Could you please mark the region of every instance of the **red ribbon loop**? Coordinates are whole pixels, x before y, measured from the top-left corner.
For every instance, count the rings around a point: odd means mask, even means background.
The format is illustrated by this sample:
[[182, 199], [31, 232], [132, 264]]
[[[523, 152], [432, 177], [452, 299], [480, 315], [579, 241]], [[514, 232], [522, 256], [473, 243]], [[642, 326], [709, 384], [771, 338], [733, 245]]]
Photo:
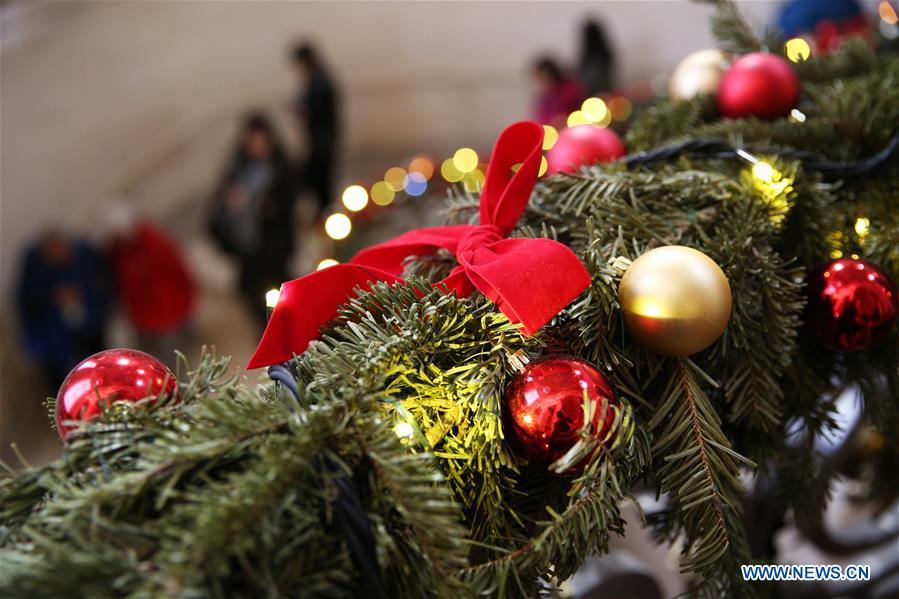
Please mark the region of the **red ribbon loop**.
[[493, 302], [512, 322], [521, 324], [524, 333], [530, 335], [537, 331], [589, 285], [589, 275], [577, 256], [563, 244], [547, 239], [507, 238], [526, 207], [540, 166], [543, 129], [537, 122], [519, 122], [508, 127], [497, 140], [481, 195], [480, 212], [481, 224], [423, 228], [410, 231], [391, 240], [360, 251], [348, 264], [334, 266], [284, 284], [280, 298], [261, 341], [247, 367], [254, 368], [282, 362], [303, 351], [319, 334], [321, 328], [336, 317], [339, 306], [352, 298], [357, 287], [367, 291], [375, 281], [400, 282], [406, 258], [445, 249], [455, 256], [459, 264], [438, 286], [465, 298], [476, 288]]

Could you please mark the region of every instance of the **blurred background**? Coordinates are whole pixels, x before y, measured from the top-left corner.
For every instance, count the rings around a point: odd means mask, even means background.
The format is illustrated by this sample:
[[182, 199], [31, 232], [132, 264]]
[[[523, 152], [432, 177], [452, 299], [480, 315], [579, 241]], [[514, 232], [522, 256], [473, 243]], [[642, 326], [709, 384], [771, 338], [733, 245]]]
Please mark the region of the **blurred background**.
[[[2, 35], [2, 187], [0, 191], [0, 341], [3, 351], [0, 396], [0, 457], [13, 462], [11, 442], [33, 463], [47, 462], [61, 451], [41, 404], [76, 362], [102, 347], [137, 346], [172, 364], [175, 347], [194, 362], [205, 344], [231, 357], [239, 371], [260, 337], [266, 289], [315, 269], [323, 259], [347, 259], [354, 250], [412, 226], [437, 221], [446, 185], [464, 174], [440, 166], [460, 148], [474, 149], [485, 160], [496, 134], [512, 121], [534, 117], [554, 124], [590, 94], [621, 94], [617, 118], [625, 121], [631, 105], [665, 88], [667, 74], [687, 52], [714, 45], [708, 29], [709, 8], [687, 2], [444, 3], [328, 2], [8, 2], [0, 4]], [[741, 2], [746, 15], [763, 25], [771, 20], [778, 3]], [[479, 172], [471, 172], [463, 185], [476, 190]], [[348, 193], [349, 208], [340, 201], [349, 185], [361, 185]]]

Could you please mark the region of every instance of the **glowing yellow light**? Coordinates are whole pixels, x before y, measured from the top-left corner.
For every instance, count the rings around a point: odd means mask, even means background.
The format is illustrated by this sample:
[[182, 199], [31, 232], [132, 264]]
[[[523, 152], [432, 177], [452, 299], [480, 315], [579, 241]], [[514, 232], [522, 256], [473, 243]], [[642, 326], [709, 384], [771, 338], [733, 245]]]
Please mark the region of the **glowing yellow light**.
[[340, 263], [336, 260], [331, 258], [327, 258], [320, 261], [317, 266], [315, 270], [322, 270], [329, 267], [334, 266]]
[[533, 423], [533, 416], [530, 414], [525, 414], [522, 419], [525, 424], [529, 425]]
[[546, 172], [548, 168], [548, 163], [546, 157], [544, 156], [545, 157], [541, 157], [541, 161], [538, 173], [538, 176], [543, 176]]
[[886, 23], [890, 25], [896, 25], [899, 20], [899, 16], [894, 8], [890, 4], [888, 1], [885, 0], [880, 2], [878, 10], [880, 18]]
[[544, 131], [544, 138], [542, 148], [545, 151], [551, 149], [555, 145], [558, 140], [559, 136], [558, 132], [554, 126], [548, 125], [543, 125]]
[[797, 109], [792, 109], [790, 113], [791, 119], [797, 122], [801, 123], [806, 121], [806, 115]]
[[408, 169], [410, 173], [417, 172], [423, 175], [426, 181], [432, 177], [434, 172], [434, 164], [426, 157], [420, 156], [411, 161]]
[[[843, 254], [841, 250], [835, 249], [830, 252], [830, 257], [833, 259], [837, 259], [842, 258]], [[825, 273], [826, 276], [830, 273]]]
[[379, 206], [387, 206], [394, 200], [395, 194], [393, 187], [384, 181], [377, 181], [372, 187], [370, 192], [372, 201]]
[[590, 120], [583, 111], [578, 110], [573, 112], [569, 115], [566, 123], [568, 127], [572, 127], [587, 124], [591, 124]]
[[446, 181], [453, 183], [461, 181], [464, 174], [456, 167], [452, 157], [444, 161], [441, 166], [441, 174]]
[[634, 305], [634, 313], [638, 315], [655, 318], [663, 317], [665, 311], [662, 305], [651, 299], [646, 298], [642, 298]]
[[458, 171], [462, 173], [469, 173], [475, 170], [478, 166], [479, 161], [477, 153], [473, 149], [465, 147], [467, 148], [461, 148], [454, 153], [453, 160], [453, 164]]
[[859, 237], [864, 237], [868, 233], [870, 222], [869, 218], [859, 217], [856, 221], [854, 227], [855, 231]]
[[760, 161], [753, 165], [752, 172], [753, 177], [760, 181], [767, 183], [772, 183], [775, 173], [774, 168], [766, 162]]
[[785, 48], [788, 59], [793, 62], [801, 62], [807, 60], [811, 54], [811, 47], [805, 39], [799, 37], [788, 40], [785, 45]]
[[618, 121], [625, 121], [630, 118], [633, 109], [632, 104], [629, 99], [623, 96], [619, 96], [611, 99], [608, 103], [608, 107], [611, 114], [612, 118]]
[[280, 294], [280, 290], [274, 288], [267, 291], [265, 295], [266, 306], [269, 308], [274, 308], [277, 304], [279, 300]]
[[358, 185], [351, 185], [346, 188], [342, 195], [342, 204], [349, 210], [355, 212], [359, 211], [365, 208], [368, 203], [368, 193], [365, 188]]
[[854, 260], [857, 260], [861, 257], [857, 254], [853, 253], [850, 257]]
[[469, 173], [466, 173], [462, 180], [466, 190], [473, 193], [480, 191], [485, 180], [485, 174], [481, 170], [476, 168], [475, 170]]
[[582, 103], [581, 110], [591, 122], [599, 122], [604, 120], [609, 112], [609, 110], [606, 104], [601, 98], [592, 97], [587, 99]]
[[385, 172], [384, 181], [391, 187], [394, 192], [401, 192], [405, 187], [405, 183], [407, 174], [404, 168], [398, 167], [392, 167]]
[[412, 425], [407, 422], [400, 422], [396, 424], [393, 430], [397, 437], [402, 438], [409, 438], [413, 437], [414, 433], [414, 429]]
[[332, 239], [337, 240], [341, 240], [345, 238], [350, 234], [352, 227], [352, 223], [347, 215], [340, 213], [336, 213], [329, 216], [325, 222], [325, 230], [327, 235]]

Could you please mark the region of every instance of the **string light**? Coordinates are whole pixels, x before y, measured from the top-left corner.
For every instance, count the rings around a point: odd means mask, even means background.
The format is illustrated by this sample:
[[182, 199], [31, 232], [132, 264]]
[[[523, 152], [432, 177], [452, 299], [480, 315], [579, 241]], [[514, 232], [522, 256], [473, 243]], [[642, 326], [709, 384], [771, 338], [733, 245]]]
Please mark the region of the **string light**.
[[416, 197], [421, 195], [427, 190], [427, 182], [425, 176], [419, 172], [410, 172], [406, 177], [404, 184], [404, 189], [409, 196]]
[[789, 60], [795, 63], [801, 62], [807, 60], [811, 54], [811, 48], [807, 41], [801, 37], [797, 37], [787, 41], [785, 45], [786, 54]]
[[797, 109], [791, 109], [790, 116], [791, 120], [802, 123], [806, 121], [806, 115]]
[[266, 292], [265, 297], [266, 307], [272, 309], [276, 306], [280, 298], [280, 290], [273, 288]]
[[757, 161], [752, 168], [752, 174], [755, 179], [761, 182], [770, 184], [773, 180], [775, 175], [775, 170], [769, 163], [762, 161]]
[[414, 427], [407, 422], [400, 422], [395, 425], [393, 430], [396, 436], [402, 439], [404, 438], [408, 439], [413, 437], [414, 433]]
[[556, 128], [550, 125], [543, 125], [544, 131], [544, 138], [542, 148], [544, 151], [549, 150], [555, 145], [559, 138], [559, 134]]
[[453, 158], [448, 158], [441, 164], [441, 174], [446, 181], [453, 183], [461, 181], [464, 175], [455, 165]]
[[618, 96], [608, 101], [608, 107], [611, 114], [612, 118], [618, 121], [625, 121], [629, 119], [632, 113], [633, 107], [631, 101], [627, 98], [623, 96]]
[[569, 115], [566, 123], [568, 127], [573, 127], [588, 124], [592, 124], [590, 120], [582, 110], [576, 110]]
[[377, 181], [372, 187], [370, 191], [372, 202], [379, 206], [387, 206], [394, 200], [395, 194], [394, 188], [384, 181]]
[[896, 11], [887, 0], [883, 0], [879, 5], [878, 10], [881, 20], [888, 25], [896, 25], [899, 21], [899, 16]]
[[856, 233], [859, 238], [859, 240], [863, 242], [869, 231], [870, 223], [870, 219], [863, 217], [858, 217], [855, 223], [854, 228]]
[[341, 240], [346, 238], [350, 233], [352, 229], [352, 224], [348, 216], [342, 213], [336, 213], [329, 216], [325, 222], [325, 230], [327, 235], [334, 240]]
[[395, 192], [400, 192], [404, 190], [407, 173], [402, 167], [392, 167], [385, 172], [384, 180], [391, 188]]
[[478, 166], [479, 161], [477, 153], [473, 149], [465, 147], [459, 149], [454, 153], [453, 160], [453, 164], [458, 171], [462, 173], [469, 173], [475, 170]]
[[429, 181], [433, 175], [434, 171], [434, 164], [427, 157], [421, 156], [412, 160], [409, 165], [409, 173], [419, 173], [424, 177], [425, 181]]
[[581, 111], [591, 123], [596, 123], [604, 121], [609, 115], [609, 110], [606, 104], [602, 99], [595, 97], [587, 98], [582, 104]]
[[340, 263], [336, 260], [331, 258], [327, 258], [320, 261], [317, 266], [315, 270], [322, 270], [329, 267], [334, 266]]
[[351, 185], [346, 188], [342, 195], [342, 204], [349, 210], [355, 212], [363, 210], [368, 203], [368, 192], [362, 187], [358, 185]]
[[470, 173], [466, 173], [462, 181], [466, 190], [472, 193], [480, 192], [485, 180], [485, 174], [481, 170], [477, 168]]

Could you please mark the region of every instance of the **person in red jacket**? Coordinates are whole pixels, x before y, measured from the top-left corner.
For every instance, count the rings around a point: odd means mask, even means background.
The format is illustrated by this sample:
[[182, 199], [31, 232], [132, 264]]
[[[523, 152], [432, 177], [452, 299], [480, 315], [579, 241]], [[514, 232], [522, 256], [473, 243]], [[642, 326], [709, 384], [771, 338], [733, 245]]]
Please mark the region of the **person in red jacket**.
[[196, 298], [196, 287], [194, 279], [178, 249], [163, 231], [146, 218], [140, 218], [127, 205], [114, 205], [109, 214], [110, 237], [107, 246], [107, 255], [115, 279], [119, 297], [129, 321], [137, 334], [139, 347], [166, 362], [173, 362], [175, 349], [186, 349], [183, 345], [189, 341], [189, 329]]

